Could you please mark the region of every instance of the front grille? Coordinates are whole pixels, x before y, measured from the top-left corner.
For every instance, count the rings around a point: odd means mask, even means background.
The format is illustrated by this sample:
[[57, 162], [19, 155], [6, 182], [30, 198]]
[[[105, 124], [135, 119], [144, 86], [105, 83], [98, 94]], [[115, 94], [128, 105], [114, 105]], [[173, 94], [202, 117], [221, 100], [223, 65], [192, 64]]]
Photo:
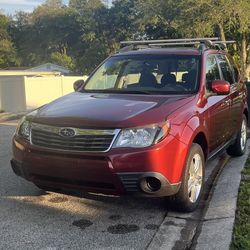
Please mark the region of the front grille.
[[66, 128], [43, 125], [39, 124], [32, 124], [31, 129], [31, 142], [33, 145], [51, 149], [70, 151], [83, 152], [104, 152], [108, 150], [111, 146], [117, 134], [117, 130], [96, 130], [86, 129], [72, 128], [75, 132], [75, 136], [62, 136], [59, 131]]

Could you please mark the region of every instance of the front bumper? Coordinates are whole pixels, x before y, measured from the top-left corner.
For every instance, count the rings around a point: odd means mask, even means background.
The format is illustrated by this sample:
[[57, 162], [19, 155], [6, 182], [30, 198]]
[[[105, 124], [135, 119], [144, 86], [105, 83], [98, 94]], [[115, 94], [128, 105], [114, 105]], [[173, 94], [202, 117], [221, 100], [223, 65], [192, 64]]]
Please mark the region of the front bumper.
[[[168, 196], [177, 193], [180, 187], [182, 172], [185, 162], [187, 146], [171, 136], [158, 144], [149, 148], [137, 150], [131, 149], [113, 149], [106, 153], [94, 153], [90, 154], [78, 153], [68, 153], [44, 149], [31, 145], [26, 141], [16, 135], [13, 140], [13, 151], [14, 157], [11, 163], [14, 173], [39, 186], [45, 187], [52, 190], [79, 190], [89, 192], [118, 195], [130, 193], [148, 196]], [[141, 183], [148, 177], [157, 178], [161, 184], [159, 190], [152, 192], [145, 192]]]

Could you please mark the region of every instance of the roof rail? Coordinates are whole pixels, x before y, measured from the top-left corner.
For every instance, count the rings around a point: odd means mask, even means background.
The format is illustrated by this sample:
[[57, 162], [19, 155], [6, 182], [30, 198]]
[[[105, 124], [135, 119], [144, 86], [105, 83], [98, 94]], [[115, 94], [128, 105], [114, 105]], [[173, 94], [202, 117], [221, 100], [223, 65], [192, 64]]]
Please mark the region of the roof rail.
[[172, 39], [156, 40], [152, 40], [130, 41], [120, 41], [121, 45], [128, 45], [122, 48], [121, 47], [120, 53], [129, 51], [133, 50], [137, 50], [149, 48], [156, 48], [170, 46], [189, 46], [200, 45], [198, 49], [203, 50], [210, 48], [218, 49], [219, 50], [223, 50], [227, 48], [227, 44], [232, 44], [236, 42], [234, 41], [220, 41], [218, 37], [214, 37], [212, 38], [194, 38], [188, 39], [190, 38], [178, 39]]

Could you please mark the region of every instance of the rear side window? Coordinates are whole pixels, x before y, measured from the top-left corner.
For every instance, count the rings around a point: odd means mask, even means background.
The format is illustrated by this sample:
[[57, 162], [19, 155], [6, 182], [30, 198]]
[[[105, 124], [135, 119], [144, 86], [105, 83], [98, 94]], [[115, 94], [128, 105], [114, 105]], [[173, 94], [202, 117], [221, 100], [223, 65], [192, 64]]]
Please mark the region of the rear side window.
[[214, 80], [218, 80], [220, 79], [220, 75], [218, 65], [216, 59], [214, 55], [208, 55], [206, 62], [206, 80], [207, 84], [211, 83]]
[[230, 64], [227, 58], [225, 57], [227, 56], [221, 55], [217, 55], [217, 58], [219, 62], [219, 65], [221, 69], [223, 77], [224, 80], [230, 82], [228, 83], [233, 84], [234, 82], [234, 76], [231, 65]]

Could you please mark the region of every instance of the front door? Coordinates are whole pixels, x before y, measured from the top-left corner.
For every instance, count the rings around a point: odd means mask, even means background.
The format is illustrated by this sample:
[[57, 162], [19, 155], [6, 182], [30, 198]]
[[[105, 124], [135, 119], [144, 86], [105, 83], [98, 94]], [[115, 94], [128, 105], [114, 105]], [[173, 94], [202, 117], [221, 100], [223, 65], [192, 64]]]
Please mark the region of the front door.
[[222, 73], [223, 79], [229, 82], [231, 86], [230, 96], [231, 100], [231, 115], [230, 119], [231, 131], [231, 136], [234, 136], [238, 130], [240, 125], [241, 119], [241, 117], [242, 103], [243, 96], [244, 94], [242, 86], [239, 81], [239, 73], [234, 65], [229, 62], [228, 58], [224, 55], [218, 55], [217, 58]]
[[[230, 138], [230, 108], [231, 102], [230, 95], [217, 95], [215, 96], [209, 96], [207, 100], [208, 110], [208, 116], [209, 120], [208, 124], [209, 128], [208, 127], [209, 135], [209, 147], [210, 145], [209, 151], [212, 152], [227, 142]], [[213, 80], [218, 80], [222, 79], [222, 77], [215, 55], [208, 55], [206, 62], [206, 86], [208, 93], [211, 91], [211, 84]]]

